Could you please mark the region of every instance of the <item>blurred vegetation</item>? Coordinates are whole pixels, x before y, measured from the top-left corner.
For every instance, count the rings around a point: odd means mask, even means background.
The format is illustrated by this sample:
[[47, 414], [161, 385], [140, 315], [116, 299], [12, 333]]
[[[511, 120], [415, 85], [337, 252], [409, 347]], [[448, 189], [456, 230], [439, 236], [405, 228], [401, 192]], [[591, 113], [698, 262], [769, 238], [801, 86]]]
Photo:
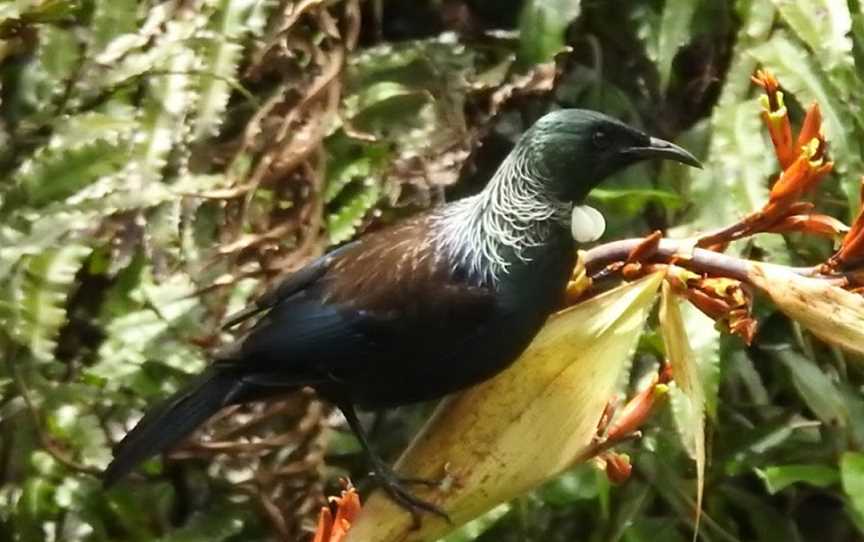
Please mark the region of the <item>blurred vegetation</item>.
[[[102, 489], [98, 475], [110, 459], [110, 448], [149, 405], [206, 364], [207, 351], [230, 339], [219, 323], [277, 277], [335, 245], [415, 210], [478, 190], [524, 128], [552, 106], [599, 109], [695, 150], [707, 165], [696, 173], [674, 164], [635, 166], [595, 192], [592, 201], [608, 218], [607, 240], [642, 235], [657, 228], [681, 235], [733, 222], [764, 203], [775, 159], [761, 125], [750, 74], [762, 64], [780, 76], [794, 121], [813, 99], [822, 105], [836, 171], [814, 199], [819, 209], [846, 221], [857, 212], [859, 177], [864, 171], [864, 4], [858, 0], [638, 0], [623, 2], [563, 0], [168, 0], [8, 0], [0, 2], [0, 523], [0, 541], [119, 540], [205, 541], [304, 540], [324, 499], [347, 472], [360, 481], [363, 471], [356, 444], [327, 407], [308, 394], [226, 411], [190, 442], [110, 492]], [[860, 361], [824, 344], [767, 305], [756, 307], [762, 329], [751, 347], [721, 334], [695, 312], [684, 314], [701, 366], [708, 411], [708, 462], [700, 539], [708, 541], [844, 541], [864, 538], [864, 374]], [[654, 417], [643, 438], [624, 447], [635, 463], [632, 479], [617, 487], [589, 464], [477, 520], [447, 541], [687, 541], [692, 535], [694, 465], [677, 437], [675, 398]], [[798, 265], [821, 263], [831, 252], [830, 242], [789, 235], [759, 237], [732, 248], [751, 258]], [[376, 420], [378, 446], [396, 453], [418, 426], [426, 406]], [[644, 337], [631, 372], [630, 390], [663, 359], [658, 331]]]

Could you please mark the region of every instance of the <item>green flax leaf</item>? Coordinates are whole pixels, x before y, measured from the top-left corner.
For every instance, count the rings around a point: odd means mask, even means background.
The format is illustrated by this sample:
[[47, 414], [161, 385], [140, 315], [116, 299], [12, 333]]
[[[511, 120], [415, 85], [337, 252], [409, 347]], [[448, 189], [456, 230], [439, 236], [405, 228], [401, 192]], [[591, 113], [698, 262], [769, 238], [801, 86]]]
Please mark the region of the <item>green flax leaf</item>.
[[765, 42], [770, 35], [775, 13], [771, 0], [754, 0], [742, 5], [742, 26], [738, 33], [731, 66], [728, 71], [718, 103], [713, 110], [710, 122], [711, 137], [704, 169], [699, 171], [687, 170], [685, 174], [690, 178], [689, 193], [684, 196], [694, 204], [689, 223], [674, 229], [675, 235], [685, 236], [727, 225], [734, 222], [748, 212], [760, 208], [767, 199], [767, 177], [775, 168], [774, 159], [763, 135], [758, 104], [753, 100], [748, 100], [752, 89], [750, 78], [758, 63], [749, 53], [750, 49]]
[[790, 349], [783, 349], [776, 353], [777, 358], [788, 367], [790, 375], [796, 388], [804, 401], [817, 417], [826, 425], [846, 427], [849, 422], [849, 410], [836, 383], [814, 363], [802, 355]]
[[679, 50], [690, 41], [693, 35], [692, 28], [693, 18], [700, 4], [698, 0], [664, 0], [662, 10], [659, 14], [647, 9], [639, 15], [639, 36], [645, 43], [647, 55], [656, 63], [660, 81], [660, 91], [665, 94], [671, 78], [673, 62]]
[[816, 464], [795, 464], [793, 465], [778, 465], [755, 469], [756, 473], [764, 482], [769, 493], [773, 495], [794, 484], [803, 483], [822, 488], [829, 487], [839, 482], [840, 475], [836, 467]]
[[851, 507], [861, 522], [864, 517], [864, 453], [858, 452], [845, 452], [841, 458], [840, 465], [841, 476], [843, 489], [850, 501]]
[[850, 35], [852, 24], [850, 9], [846, 0], [773, 0], [781, 17], [807, 46], [817, 53], [822, 68], [827, 71], [842, 67], [847, 67], [853, 65], [852, 51], [853, 43]]
[[521, 35], [520, 40], [519, 61], [526, 65], [539, 64], [550, 60], [563, 49], [565, 42], [565, 31], [571, 22], [577, 18], [581, 12], [581, 0], [528, 0], [525, 4], [520, 15], [519, 27]]

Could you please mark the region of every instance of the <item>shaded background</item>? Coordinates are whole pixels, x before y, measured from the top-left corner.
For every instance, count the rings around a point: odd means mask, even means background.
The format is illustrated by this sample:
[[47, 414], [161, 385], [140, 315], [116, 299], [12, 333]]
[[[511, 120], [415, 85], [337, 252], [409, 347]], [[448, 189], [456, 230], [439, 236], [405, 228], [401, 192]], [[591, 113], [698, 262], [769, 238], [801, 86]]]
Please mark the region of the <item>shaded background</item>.
[[[864, 9], [858, 0], [661, 0], [651, 1], [503, 0], [375, 1], [179, 0], [163, 2], [123, 0], [24, 0], [0, 3], [0, 518], [0, 540], [177, 541], [304, 540], [325, 495], [337, 491], [339, 475], [362, 481], [364, 466], [357, 443], [329, 407], [305, 392], [271, 404], [226, 410], [184, 446], [108, 492], [97, 477], [110, 458], [110, 448], [150, 404], [169, 393], [206, 363], [207, 351], [231, 339], [218, 325], [275, 278], [342, 242], [422, 208], [480, 190], [523, 129], [553, 106], [599, 109], [688, 147], [707, 162], [701, 173], [672, 164], [635, 166], [593, 193], [591, 200], [608, 218], [607, 240], [662, 230], [678, 236], [731, 222], [764, 203], [776, 163], [762, 127], [750, 74], [762, 64], [780, 76], [794, 121], [814, 98], [822, 105], [837, 170], [814, 198], [820, 210], [846, 220], [857, 210], [864, 127]], [[709, 456], [701, 539], [708, 541], [860, 540], [864, 534], [864, 409], [862, 367], [766, 307], [758, 307], [761, 331], [752, 347], [719, 334], [710, 322], [692, 313], [687, 320], [708, 393]], [[674, 398], [661, 408], [640, 440], [625, 446], [635, 466], [631, 480], [616, 487], [590, 464], [494, 511], [447, 539], [454, 541], [690, 541], [695, 470], [680, 441]], [[790, 236], [762, 236], [731, 249], [751, 258], [795, 265], [823, 261], [831, 252], [830, 242]], [[394, 458], [429, 410], [424, 405], [369, 419], [377, 446]], [[644, 337], [622, 395], [653, 373], [664, 353], [656, 331]]]

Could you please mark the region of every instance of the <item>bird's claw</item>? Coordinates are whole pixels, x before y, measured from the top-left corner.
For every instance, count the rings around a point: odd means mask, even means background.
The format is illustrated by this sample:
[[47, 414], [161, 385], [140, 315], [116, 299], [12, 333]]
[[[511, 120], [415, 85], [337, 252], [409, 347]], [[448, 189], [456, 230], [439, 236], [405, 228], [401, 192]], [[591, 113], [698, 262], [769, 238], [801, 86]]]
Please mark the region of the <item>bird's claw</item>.
[[430, 488], [435, 488], [439, 486], [441, 482], [440, 480], [412, 477], [400, 477], [398, 476], [395, 478], [399, 485], [413, 485], [424, 486]]
[[428, 487], [434, 487], [438, 485], [438, 481], [419, 478], [401, 478], [388, 468], [377, 468], [372, 474], [380, 488], [384, 490], [391, 499], [410, 513], [413, 519], [413, 528], [418, 529], [421, 524], [421, 513], [427, 513], [435, 515], [452, 524], [450, 516], [439, 507], [412, 494], [405, 486], [409, 485], [424, 485]]

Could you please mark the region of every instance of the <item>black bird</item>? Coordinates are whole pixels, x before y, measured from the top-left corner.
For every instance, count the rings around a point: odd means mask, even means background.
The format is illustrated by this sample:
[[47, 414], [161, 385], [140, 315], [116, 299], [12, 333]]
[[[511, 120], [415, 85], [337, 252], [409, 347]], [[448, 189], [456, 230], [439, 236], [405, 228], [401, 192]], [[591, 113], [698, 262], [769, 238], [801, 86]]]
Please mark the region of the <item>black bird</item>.
[[246, 336], [221, 353], [207, 369], [183, 389], [151, 411], [119, 443], [104, 478], [108, 486], [144, 459], [174, 446], [224, 406], [270, 398], [308, 385], [340, 408], [367, 455], [378, 481], [392, 498], [416, 514], [418, 510], [440, 513], [434, 506], [413, 496], [393, 471], [372, 450], [354, 408], [379, 409], [438, 398], [490, 378], [515, 360], [558, 306], [575, 261], [576, 248], [570, 232], [571, 209], [609, 175], [630, 164], [649, 158], [671, 159], [698, 167], [700, 163], [687, 151], [602, 114], [586, 110], [566, 109], [547, 114], [525, 132], [481, 193], [433, 209], [337, 249], [290, 276], [227, 323], [227, 327], [265, 312]]

